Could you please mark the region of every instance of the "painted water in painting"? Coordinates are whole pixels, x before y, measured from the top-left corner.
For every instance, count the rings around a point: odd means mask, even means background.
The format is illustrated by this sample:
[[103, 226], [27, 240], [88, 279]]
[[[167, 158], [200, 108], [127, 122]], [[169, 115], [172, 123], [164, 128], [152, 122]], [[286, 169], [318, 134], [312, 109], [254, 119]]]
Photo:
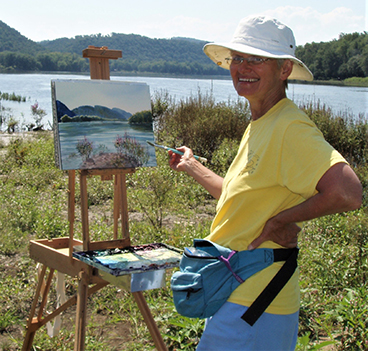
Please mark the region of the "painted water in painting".
[[147, 144], [147, 141], [154, 142], [149, 86], [144, 83], [107, 81], [101, 80], [51, 80], [55, 142], [55, 156], [58, 167], [63, 170], [84, 169], [107, 169], [147, 167], [156, 166], [155, 150]]

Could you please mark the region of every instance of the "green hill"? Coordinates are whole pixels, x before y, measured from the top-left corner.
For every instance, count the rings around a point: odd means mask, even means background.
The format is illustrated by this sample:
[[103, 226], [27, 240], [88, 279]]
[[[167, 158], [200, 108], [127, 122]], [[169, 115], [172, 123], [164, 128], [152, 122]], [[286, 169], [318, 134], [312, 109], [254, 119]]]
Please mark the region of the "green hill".
[[6, 24], [0, 20], [0, 52], [8, 51], [9, 52], [15, 52], [27, 54], [34, 54], [40, 52], [46, 51], [44, 47], [37, 43], [33, 41], [28, 39], [17, 31]]
[[229, 73], [214, 65], [210, 59], [203, 52], [203, 46], [208, 42], [199, 40], [179, 37], [168, 39], [152, 39], [144, 36], [133, 34], [125, 34], [111, 33], [113, 34], [104, 36], [100, 34], [94, 35], [77, 36], [73, 38], [62, 38], [50, 41], [43, 41], [39, 44], [50, 51], [65, 52], [79, 54], [89, 45], [93, 45], [98, 47], [105, 46], [111, 49], [123, 50], [123, 58], [110, 63], [112, 71], [139, 72], [168, 74], [197, 75], [212, 75], [225, 74]]
[[137, 74], [182, 75], [229, 75], [227, 72], [213, 64], [211, 60], [203, 53], [202, 48], [207, 42], [188, 38], [155, 39], [133, 34], [120, 34], [114, 33], [104, 36], [100, 34], [94, 35], [77, 36], [73, 38], [64, 38], [36, 43], [28, 39], [12, 28], [0, 21], [0, 72], [49, 71], [88, 72], [89, 68], [88, 61], [82, 57], [82, 51], [90, 45], [99, 47], [106, 46], [112, 49], [123, 51], [123, 58], [109, 62], [111, 71], [126, 72]]
[[105, 46], [109, 48], [123, 51], [123, 59], [131, 60], [150, 61], [165, 61], [188, 62], [193, 61], [204, 64], [211, 62], [203, 52], [202, 48], [208, 42], [193, 39], [189, 40], [185, 38], [159, 39], [153, 39], [139, 35], [133, 34], [125, 34], [111, 33], [113, 34], [104, 36], [100, 34], [94, 35], [77, 36], [74, 38], [63, 38], [50, 41], [43, 41], [39, 43], [50, 51], [65, 52], [79, 54], [89, 45], [93, 45], [98, 47]]

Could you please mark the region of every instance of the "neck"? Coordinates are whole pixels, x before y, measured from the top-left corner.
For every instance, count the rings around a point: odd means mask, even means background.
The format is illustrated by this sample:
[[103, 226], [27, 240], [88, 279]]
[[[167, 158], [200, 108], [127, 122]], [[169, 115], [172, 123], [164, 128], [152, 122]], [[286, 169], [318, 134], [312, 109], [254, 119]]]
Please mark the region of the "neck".
[[264, 115], [275, 105], [280, 101], [285, 98], [286, 98], [286, 93], [287, 92], [283, 91], [278, 94], [272, 97], [272, 96], [267, 97], [267, 99], [261, 101], [257, 99], [251, 100], [253, 99], [248, 99], [249, 103], [251, 112], [252, 120], [254, 121], [260, 118]]

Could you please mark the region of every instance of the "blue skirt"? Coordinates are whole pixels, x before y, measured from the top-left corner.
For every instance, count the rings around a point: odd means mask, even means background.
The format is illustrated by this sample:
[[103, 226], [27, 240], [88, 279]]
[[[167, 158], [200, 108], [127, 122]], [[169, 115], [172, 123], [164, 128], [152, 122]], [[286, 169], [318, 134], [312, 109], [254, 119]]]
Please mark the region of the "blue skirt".
[[196, 351], [294, 351], [297, 344], [299, 312], [288, 315], [280, 315], [263, 313], [252, 327], [241, 318], [248, 307], [228, 302], [226, 302], [216, 313], [213, 317], [209, 318], [206, 322], [206, 326]]

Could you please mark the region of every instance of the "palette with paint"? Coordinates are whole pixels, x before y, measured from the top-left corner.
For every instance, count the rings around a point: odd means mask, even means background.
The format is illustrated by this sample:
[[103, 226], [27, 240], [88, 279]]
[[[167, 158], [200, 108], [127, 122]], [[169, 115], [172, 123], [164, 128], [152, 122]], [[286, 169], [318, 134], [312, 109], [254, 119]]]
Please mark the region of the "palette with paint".
[[141, 273], [154, 270], [159, 270], [178, 267], [182, 254], [180, 250], [161, 243], [153, 243], [127, 247], [122, 249], [112, 249], [89, 251], [74, 252], [72, 256], [90, 265], [115, 276], [137, 273]]

